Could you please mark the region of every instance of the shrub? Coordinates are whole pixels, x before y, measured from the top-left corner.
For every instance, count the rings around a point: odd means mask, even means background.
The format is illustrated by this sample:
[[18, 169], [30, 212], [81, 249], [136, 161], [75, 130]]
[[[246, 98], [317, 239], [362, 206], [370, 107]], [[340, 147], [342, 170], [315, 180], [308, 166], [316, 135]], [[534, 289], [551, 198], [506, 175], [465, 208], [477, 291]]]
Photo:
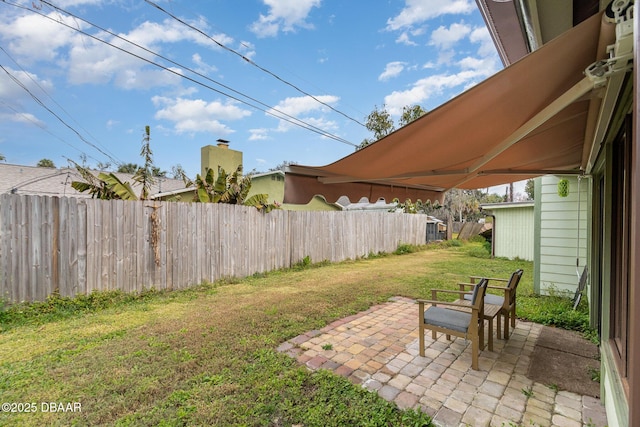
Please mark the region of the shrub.
[[400, 243], [394, 253], [394, 254], [399, 255], [413, 253], [418, 251], [420, 249], [415, 245], [408, 244], [404, 244]]

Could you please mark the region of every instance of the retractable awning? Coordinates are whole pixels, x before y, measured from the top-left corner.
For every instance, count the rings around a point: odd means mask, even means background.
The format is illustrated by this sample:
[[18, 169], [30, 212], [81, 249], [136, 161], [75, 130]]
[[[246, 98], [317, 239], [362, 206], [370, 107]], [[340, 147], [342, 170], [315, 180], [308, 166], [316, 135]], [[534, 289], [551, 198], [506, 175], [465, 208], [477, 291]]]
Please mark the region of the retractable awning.
[[327, 166], [317, 167], [293, 165], [287, 169], [285, 181], [285, 203], [305, 203], [318, 193], [332, 202], [342, 195], [355, 199], [365, 196], [371, 201], [382, 197], [389, 201], [396, 197], [402, 199], [442, 200], [444, 191], [453, 188], [474, 189], [503, 184], [549, 173], [559, 174], [577, 171], [583, 163], [583, 153], [589, 152], [585, 145], [591, 143], [585, 135], [593, 134], [592, 126], [602, 94], [593, 80], [585, 76], [584, 70], [596, 61], [606, 57], [606, 46], [615, 41], [614, 25], [603, 22], [602, 14], [597, 14], [510, 66], [427, 114], [378, 141]]

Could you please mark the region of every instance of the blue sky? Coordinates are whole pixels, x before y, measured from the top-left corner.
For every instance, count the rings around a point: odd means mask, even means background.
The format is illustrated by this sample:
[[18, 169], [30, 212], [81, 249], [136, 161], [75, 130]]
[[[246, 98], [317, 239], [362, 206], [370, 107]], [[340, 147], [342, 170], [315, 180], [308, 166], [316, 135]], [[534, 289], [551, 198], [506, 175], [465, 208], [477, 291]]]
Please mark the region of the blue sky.
[[[156, 164], [164, 171], [179, 163], [192, 178], [200, 169], [200, 147], [222, 138], [230, 141], [230, 147], [243, 152], [245, 171], [265, 171], [287, 161], [308, 165], [325, 165], [352, 153], [355, 145], [372, 136], [362, 124], [373, 108], [385, 106], [396, 122], [403, 106], [418, 104], [429, 111], [503, 68], [474, 0], [191, 0], [153, 1], [107, 0], [0, 1], [0, 151], [9, 163], [34, 165], [42, 158], [50, 158], [59, 167], [86, 154], [88, 164], [142, 162], [139, 153], [145, 125], [151, 126], [151, 144]], [[125, 54], [127, 50], [151, 62]]]

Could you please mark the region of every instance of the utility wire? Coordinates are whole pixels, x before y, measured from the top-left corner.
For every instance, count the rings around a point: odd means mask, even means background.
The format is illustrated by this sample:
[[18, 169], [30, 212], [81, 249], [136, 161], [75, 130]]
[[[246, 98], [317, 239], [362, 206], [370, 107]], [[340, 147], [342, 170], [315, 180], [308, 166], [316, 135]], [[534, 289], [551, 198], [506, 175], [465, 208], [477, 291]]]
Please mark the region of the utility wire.
[[251, 65], [268, 74], [299, 92], [314, 99], [317, 102], [327, 107], [337, 113], [365, 128], [367, 127], [356, 119], [338, 110], [314, 96], [265, 68], [256, 63], [242, 54], [218, 41], [198, 28], [186, 22], [180, 18], [169, 12], [164, 9], [156, 3], [150, 0], [145, 0], [145, 2], [156, 8], [180, 23], [197, 32], [213, 42], [222, 48], [238, 56]]
[[22, 116], [26, 120], [32, 123], [48, 134], [81, 153], [82, 155], [86, 155], [87, 157], [99, 162], [99, 160], [87, 154], [83, 151], [77, 147], [58, 136], [53, 133], [40, 123], [28, 115], [23, 112], [19, 111], [2, 99], [0, 99], [0, 103], [1, 103], [9, 109], [13, 111], [17, 114]]
[[[181, 73], [166, 67], [158, 63], [101, 39], [78, 28], [73, 27], [63, 22], [56, 20], [49, 16], [21, 5], [1, 0], [2, 2], [18, 8], [32, 12], [95, 40], [157, 67], [205, 88], [261, 111], [267, 114], [319, 134], [323, 136], [354, 147], [357, 145], [340, 137], [329, 133], [312, 125], [258, 101], [249, 96], [234, 90], [199, 73], [193, 70], [132, 42], [105, 29], [71, 13], [46, 1], [42, 0], [40, 2], [47, 5], [56, 10], [83, 21], [124, 41], [143, 50], [166, 60], [197, 75], [253, 101], [266, 106], [269, 110], [257, 106], [239, 98], [224, 92], [213, 87]], [[276, 114], [271, 111], [277, 111], [280, 114]], [[283, 116], [290, 117], [291, 119], [283, 117]]]
[[83, 128], [81, 124], [71, 116], [71, 114], [67, 111], [33, 78], [30, 73], [25, 70], [1, 45], [0, 50], [23, 72], [24, 72], [27, 77], [56, 105], [77, 125], [107, 152], [109, 152], [112, 159], [116, 158], [117, 160], [117, 164], [121, 164], [122, 162], [102, 144], [100, 144], [97, 140], [90, 132]]
[[38, 97], [34, 94], [21, 82], [7, 70], [4, 66], [0, 65], [0, 69], [2, 69], [10, 78], [13, 81], [20, 87], [27, 92], [34, 101], [51, 114], [59, 121], [65, 126], [73, 132], [85, 143], [97, 150], [101, 153], [111, 159], [114, 163], [118, 162], [112, 157], [100, 148], [83, 137], [80, 133], [57, 114], [43, 103]]
[[[74, 30], [93, 38], [165, 70], [171, 72], [209, 89], [243, 103], [273, 116], [317, 133], [324, 136], [355, 147], [358, 146], [349, 141], [328, 132], [312, 124], [306, 122], [241, 92], [236, 90], [205, 75], [143, 46], [129, 40], [124, 37], [98, 25], [50, 3], [45, 0], [41, 0], [41, 3], [45, 4], [58, 11], [80, 20], [108, 34], [142, 50], [190, 72], [221, 87], [267, 108], [267, 110], [258, 107], [203, 84], [154, 62], [127, 51], [106, 41], [100, 39], [74, 28]], [[66, 26], [66, 24], [54, 20], [54, 21]], [[275, 114], [270, 111], [276, 111], [279, 114]], [[287, 116], [290, 120], [283, 118]]]

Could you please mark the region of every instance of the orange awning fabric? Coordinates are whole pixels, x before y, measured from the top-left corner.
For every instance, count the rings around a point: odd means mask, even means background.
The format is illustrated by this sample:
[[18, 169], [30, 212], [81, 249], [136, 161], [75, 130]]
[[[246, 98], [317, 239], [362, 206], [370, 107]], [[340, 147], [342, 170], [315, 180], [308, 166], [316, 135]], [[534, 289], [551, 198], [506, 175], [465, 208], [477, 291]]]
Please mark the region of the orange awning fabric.
[[592, 81], [585, 77], [584, 70], [598, 59], [598, 44], [615, 42], [612, 25], [603, 23], [602, 15], [598, 14], [578, 25], [517, 62], [427, 114], [378, 141], [327, 166], [317, 167], [293, 165], [287, 169], [285, 181], [285, 203], [307, 203], [313, 195], [321, 194], [330, 202], [345, 194], [353, 200], [366, 196], [372, 201], [383, 198], [389, 201], [396, 197], [400, 199], [442, 200], [444, 191], [452, 188], [477, 189], [521, 180], [549, 173], [565, 173], [577, 170], [581, 165], [591, 97], [597, 95]]

